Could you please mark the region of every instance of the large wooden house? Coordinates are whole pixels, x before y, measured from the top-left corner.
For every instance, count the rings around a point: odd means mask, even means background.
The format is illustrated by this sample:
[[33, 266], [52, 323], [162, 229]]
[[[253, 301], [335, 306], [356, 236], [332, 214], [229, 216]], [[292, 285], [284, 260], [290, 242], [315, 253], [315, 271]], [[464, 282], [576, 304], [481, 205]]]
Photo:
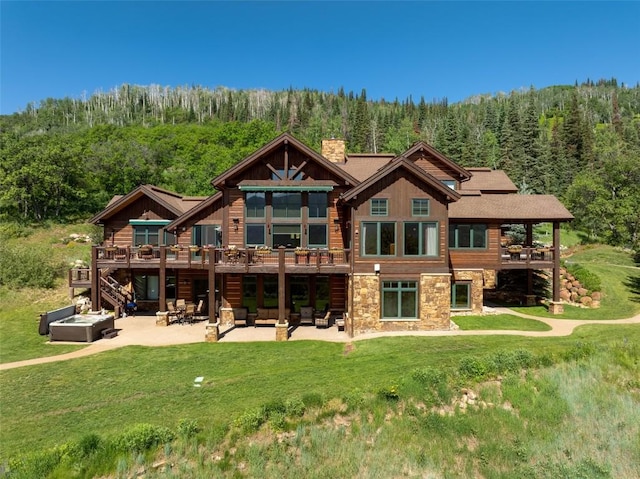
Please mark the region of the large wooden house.
[[[462, 168], [426, 143], [418, 142], [400, 156], [385, 154], [346, 154], [343, 139], [324, 140], [321, 155], [290, 135], [284, 133], [212, 181], [216, 192], [207, 198], [186, 197], [147, 184], [114, 199], [91, 222], [104, 226], [104, 242], [93, 248], [91, 283], [93, 304], [106, 303], [116, 308], [124, 306], [117, 286], [132, 284], [139, 307], [164, 312], [168, 301], [179, 299], [204, 303], [211, 321], [216, 317], [224, 325], [238, 322], [284, 326], [306, 320], [310, 310], [340, 318], [350, 336], [372, 331], [449, 329], [451, 310], [482, 311], [484, 290], [496, 288], [497, 271], [509, 269], [528, 270], [528, 301], [533, 301], [533, 270], [549, 270], [553, 286], [552, 309], [559, 307], [559, 223], [572, 220], [572, 214], [552, 195], [517, 195], [517, 189], [504, 172], [482, 168]], [[553, 224], [553, 244], [536, 248], [533, 244], [533, 226], [542, 223]], [[503, 232], [504, 224], [522, 224], [526, 230], [524, 245], [505, 245]]]

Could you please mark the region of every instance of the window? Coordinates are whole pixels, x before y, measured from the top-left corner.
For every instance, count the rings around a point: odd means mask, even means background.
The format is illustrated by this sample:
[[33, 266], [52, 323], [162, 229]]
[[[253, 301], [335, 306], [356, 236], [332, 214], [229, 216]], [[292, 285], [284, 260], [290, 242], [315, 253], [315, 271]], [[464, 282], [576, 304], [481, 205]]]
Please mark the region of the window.
[[371, 200], [371, 216], [388, 216], [388, 199], [375, 199], [375, 198]]
[[266, 203], [265, 198], [265, 192], [247, 192], [245, 197], [246, 217], [249, 218], [265, 218], [265, 207]]
[[257, 307], [258, 290], [257, 289], [257, 277], [250, 275], [244, 275], [242, 281], [242, 306], [247, 307], [250, 312], [255, 312]]
[[327, 224], [308, 224], [308, 247], [323, 248], [327, 247]]
[[275, 275], [265, 275], [263, 278], [263, 285], [262, 306], [266, 308], [273, 308], [278, 307], [278, 277]]
[[451, 289], [451, 309], [470, 309], [470, 291], [471, 283], [453, 283]]
[[272, 196], [272, 206], [273, 210], [272, 213], [273, 217], [282, 218], [301, 218], [301, 212], [302, 198], [301, 193], [295, 192], [274, 192]]
[[199, 246], [212, 245], [216, 247], [222, 247], [222, 228], [218, 225], [195, 225], [193, 228], [191, 243]]
[[247, 224], [245, 229], [246, 231], [246, 246], [265, 245], [265, 224]]
[[487, 228], [486, 224], [450, 224], [449, 229], [449, 247], [454, 248], [487, 248]]
[[392, 256], [396, 254], [395, 247], [395, 223], [392, 222], [378, 223], [371, 222], [362, 224], [362, 235], [363, 255]]
[[442, 183], [451, 189], [454, 190], [456, 189], [456, 181], [454, 180], [442, 180]]
[[412, 216], [429, 216], [429, 199], [412, 199]]
[[177, 242], [176, 234], [174, 232], [170, 232], [165, 230], [164, 233], [164, 243], [162, 244], [169, 245], [176, 244]]
[[156, 275], [143, 275], [141, 276], [135, 276], [134, 285], [135, 294], [137, 300], [159, 300], [159, 277]]
[[321, 192], [309, 192], [308, 196], [308, 200], [309, 218], [327, 218], [327, 210], [328, 200], [327, 193]]
[[329, 307], [330, 301], [330, 284], [328, 276], [316, 276], [314, 293], [315, 295], [315, 301], [314, 306], [317, 311], [322, 311]]
[[417, 319], [417, 303], [418, 293], [417, 282], [413, 281], [384, 281], [382, 289], [382, 315], [383, 319]]
[[134, 245], [142, 245], [147, 244], [155, 246], [159, 246], [159, 232], [160, 226], [152, 225], [134, 225]]
[[404, 224], [404, 255], [429, 256], [439, 256], [439, 247], [437, 223], [433, 222], [408, 222]]
[[300, 238], [301, 240], [300, 227], [299, 223], [294, 225], [272, 225], [272, 243], [273, 247], [286, 246], [284, 247], [291, 248], [296, 247], [301, 245]]

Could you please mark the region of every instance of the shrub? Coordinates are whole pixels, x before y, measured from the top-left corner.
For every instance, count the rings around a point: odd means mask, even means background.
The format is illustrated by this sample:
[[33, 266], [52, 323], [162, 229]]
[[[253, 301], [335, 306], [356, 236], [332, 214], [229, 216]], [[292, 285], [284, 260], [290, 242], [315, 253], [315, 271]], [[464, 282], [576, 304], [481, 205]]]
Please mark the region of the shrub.
[[258, 407], [246, 411], [234, 421], [234, 425], [239, 428], [245, 433], [249, 433], [257, 431], [268, 419], [267, 413], [264, 407]]
[[165, 427], [148, 424], [136, 424], [115, 438], [113, 442], [116, 449], [125, 452], [131, 451], [142, 452], [147, 450], [156, 445], [167, 443], [174, 439], [174, 435], [172, 431]]
[[378, 396], [383, 399], [389, 401], [396, 401], [399, 399], [398, 386], [396, 385], [393, 385], [381, 388], [378, 392]]
[[596, 352], [596, 348], [594, 344], [580, 341], [575, 343], [572, 347], [563, 354], [564, 361], [576, 361], [587, 358], [591, 356]]
[[0, 285], [4, 285], [16, 288], [28, 287], [45, 288], [50, 288], [54, 286], [55, 280], [58, 275], [63, 269], [63, 265], [52, 262], [50, 253], [43, 248], [9, 247], [0, 243]]
[[584, 288], [591, 292], [596, 291], [601, 291], [601, 280], [599, 276], [583, 267], [578, 264], [573, 263], [571, 264], [567, 264], [565, 265], [568, 272], [578, 279]]
[[467, 379], [472, 379], [479, 380], [483, 379], [487, 375], [488, 369], [487, 365], [484, 360], [476, 357], [467, 356], [460, 359], [459, 372], [461, 376]]
[[286, 414], [292, 417], [300, 417], [304, 415], [305, 409], [305, 404], [302, 399], [297, 397], [288, 398], [285, 402], [285, 408]]
[[178, 434], [182, 436], [187, 438], [195, 436], [200, 430], [198, 426], [197, 420], [193, 419], [181, 419], [178, 424], [177, 428]]
[[317, 407], [319, 408], [323, 406], [325, 402], [325, 399], [323, 395], [319, 393], [312, 392], [303, 395], [302, 400], [307, 408]]

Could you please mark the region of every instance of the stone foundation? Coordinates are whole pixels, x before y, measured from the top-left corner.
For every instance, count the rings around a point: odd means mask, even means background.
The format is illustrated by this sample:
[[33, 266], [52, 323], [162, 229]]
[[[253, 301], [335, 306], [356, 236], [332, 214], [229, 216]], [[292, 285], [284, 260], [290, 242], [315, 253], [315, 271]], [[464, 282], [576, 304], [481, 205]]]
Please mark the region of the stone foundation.
[[208, 323], [206, 326], [205, 342], [218, 342], [219, 336], [219, 323], [217, 322], [215, 323]]
[[[382, 315], [381, 308], [381, 277], [376, 274], [355, 274], [351, 279], [353, 287], [352, 313], [349, 319], [349, 326], [352, 330], [354, 335], [371, 332], [386, 331], [448, 330], [450, 325], [450, 274], [422, 274], [416, 280], [419, 286], [418, 309], [419, 318], [395, 321], [381, 319]], [[411, 277], [405, 280], [413, 280]]]
[[223, 307], [225, 308], [220, 308], [219, 317], [219, 321], [221, 325], [229, 326], [233, 326], [235, 323], [233, 308], [229, 308]]
[[483, 274], [484, 286], [485, 289], [495, 289], [496, 287], [496, 279], [497, 275], [496, 274], [496, 270], [483, 270]]
[[156, 326], [167, 326], [169, 325], [169, 321], [168, 312], [157, 312], [156, 315]]
[[290, 323], [287, 322], [283, 323], [278, 323], [275, 325], [276, 337], [276, 341], [287, 341], [289, 337], [289, 333], [288, 328], [289, 328], [289, 324]]
[[564, 307], [563, 303], [559, 302], [553, 302], [553, 301], [549, 303], [549, 307], [548, 308], [550, 313], [556, 315], [563, 314], [564, 312]]

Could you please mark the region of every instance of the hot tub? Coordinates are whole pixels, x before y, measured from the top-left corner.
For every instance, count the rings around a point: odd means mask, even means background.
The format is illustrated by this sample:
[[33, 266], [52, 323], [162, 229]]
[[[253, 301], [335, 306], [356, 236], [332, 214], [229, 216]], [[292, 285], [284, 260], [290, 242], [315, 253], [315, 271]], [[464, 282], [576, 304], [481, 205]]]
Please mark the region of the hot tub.
[[114, 316], [111, 314], [98, 314], [94, 315], [84, 314], [77, 314], [49, 323], [50, 341], [71, 341], [92, 342], [101, 337], [101, 332], [106, 329], [114, 328]]

